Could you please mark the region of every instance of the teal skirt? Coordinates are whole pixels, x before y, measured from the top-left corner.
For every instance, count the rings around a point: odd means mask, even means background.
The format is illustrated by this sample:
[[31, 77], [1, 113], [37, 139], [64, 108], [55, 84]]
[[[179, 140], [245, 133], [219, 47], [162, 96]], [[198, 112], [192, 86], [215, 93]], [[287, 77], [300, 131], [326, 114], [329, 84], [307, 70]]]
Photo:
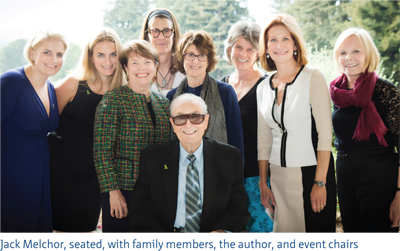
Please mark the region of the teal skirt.
[[265, 207], [261, 204], [260, 195], [260, 191], [258, 183], [259, 181], [259, 176], [254, 176], [256, 177], [251, 177], [245, 178], [245, 184], [244, 184], [248, 197], [247, 207], [251, 215], [251, 217], [247, 225], [247, 229], [251, 232], [272, 232], [273, 228], [273, 223], [265, 212]]

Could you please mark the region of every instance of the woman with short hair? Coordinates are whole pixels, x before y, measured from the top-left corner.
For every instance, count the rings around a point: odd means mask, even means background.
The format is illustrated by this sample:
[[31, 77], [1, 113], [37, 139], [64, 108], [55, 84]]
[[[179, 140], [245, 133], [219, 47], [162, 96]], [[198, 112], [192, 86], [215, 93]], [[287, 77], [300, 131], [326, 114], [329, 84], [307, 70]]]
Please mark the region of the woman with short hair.
[[235, 92], [231, 86], [225, 83], [216, 80], [207, 73], [213, 71], [218, 61], [215, 48], [212, 37], [206, 31], [190, 31], [183, 35], [178, 44], [176, 54], [174, 58], [174, 64], [177, 69], [186, 75], [186, 77], [177, 88], [173, 89], [167, 94], [167, 98], [171, 101], [176, 97], [184, 93], [192, 93], [204, 99], [208, 107], [210, 118], [208, 127], [206, 131], [205, 136], [224, 143], [227, 143], [240, 149], [243, 156], [243, 136], [240, 112]]
[[94, 159], [100, 187], [102, 207], [103, 232], [126, 232], [131, 228], [127, 216], [133, 188], [139, 174], [139, 161], [140, 151], [149, 146], [162, 143], [170, 140], [169, 101], [164, 96], [154, 93], [150, 88], [151, 81], [156, 72], [159, 61], [157, 52], [149, 42], [142, 40], [131, 40], [125, 44], [118, 58], [125, 72], [129, 84], [107, 92], [97, 107], [94, 131]]
[[[261, 65], [267, 71], [277, 71], [265, 80], [257, 87], [258, 119], [258, 156], [260, 172], [260, 181], [261, 201], [264, 206], [274, 212], [273, 232], [336, 232], [336, 187], [331, 146], [332, 137], [331, 108], [329, 94], [325, 77], [320, 70], [307, 66], [308, 61], [307, 56], [306, 45], [299, 26], [294, 17], [284, 14], [278, 14], [273, 17], [260, 36], [260, 45]], [[267, 184], [268, 174], [270, 178], [271, 190]]]
[[336, 164], [339, 202], [344, 232], [398, 232], [400, 223], [400, 188], [399, 155], [395, 148], [399, 149], [399, 114], [400, 110], [399, 93], [398, 88], [388, 81], [381, 78], [375, 72], [379, 65], [379, 53], [370, 35], [366, 30], [357, 28], [346, 29], [338, 38], [334, 48], [335, 69], [342, 75], [331, 82], [330, 87], [331, 98], [334, 104], [334, 110], [332, 116], [334, 132], [336, 136], [335, 145], [338, 153]]
[[161, 8], [156, 8], [148, 13], [143, 24], [140, 36], [141, 39], [148, 41], [152, 44], [158, 53], [159, 57], [159, 64], [156, 75], [150, 88], [155, 92], [166, 96], [170, 90], [177, 87], [183, 79], [184, 75], [174, 67], [173, 60], [176, 52], [176, 48], [180, 37], [180, 28], [174, 14], [169, 10]]
[[96, 108], [105, 93], [124, 84], [124, 74], [121, 65], [118, 60], [118, 55], [121, 51], [122, 47], [120, 40], [115, 31], [109, 28], [101, 28], [88, 42], [84, 48], [76, 72], [62, 81], [56, 88], [60, 117], [60, 124], [57, 130], [48, 136], [50, 149], [50, 176], [51, 198], [53, 213], [53, 230], [67, 232], [88, 232], [96, 230], [101, 209], [100, 190], [93, 159], [93, 131]]
[[222, 77], [220, 81], [228, 83], [234, 88], [237, 96], [240, 109], [243, 129], [244, 145], [244, 156], [245, 160], [244, 167], [244, 183], [247, 193], [249, 199], [248, 204], [248, 209], [251, 214], [251, 218], [247, 225], [247, 229], [251, 232], [272, 232], [272, 222], [267, 215], [260, 201], [259, 176], [259, 170], [257, 156], [257, 107], [256, 90], [258, 85], [268, 76], [257, 67], [260, 60], [259, 53], [259, 38], [261, 30], [260, 26], [253, 22], [243, 20], [234, 24], [229, 30], [227, 39], [225, 41], [225, 54], [228, 64], [234, 65], [235, 70], [232, 74]]
[[39, 31], [26, 43], [24, 50], [24, 55], [29, 64], [3, 73], [0, 78], [1, 86], [1, 232], [52, 232], [52, 218], [49, 177], [49, 149], [46, 135], [57, 128], [59, 123], [57, 102], [55, 90], [48, 78], [58, 73], [62, 66], [68, 42], [66, 38], [61, 34], [48, 31]]

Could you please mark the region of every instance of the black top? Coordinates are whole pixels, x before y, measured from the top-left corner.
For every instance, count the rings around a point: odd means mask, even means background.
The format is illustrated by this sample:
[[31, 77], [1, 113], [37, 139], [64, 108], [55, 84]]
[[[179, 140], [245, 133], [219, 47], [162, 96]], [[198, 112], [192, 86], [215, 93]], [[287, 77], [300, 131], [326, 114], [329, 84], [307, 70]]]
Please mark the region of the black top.
[[[368, 149], [384, 149], [385, 147], [379, 144], [378, 140], [375, 134], [371, 134], [369, 141], [358, 141], [352, 138], [362, 109], [362, 108], [353, 106], [344, 108], [338, 108], [335, 104], [334, 106], [332, 116], [332, 120], [334, 131], [336, 136], [335, 143], [336, 149], [339, 151], [356, 151]], [[384, 136], [389, 148], [399, 147], [399, 91], [393, 84], [388, 81], [382, 79], [378, 79], [373, 93], [372, 100], [375, 104], [377, 111], [382, 119], [383, 122], [388, 129], [388, 131]]]
[[51, 155], [51, 168], [60, 168], [66, 170], [72, 173], [93, 177], [97, 177], [96, 174], [93, 159], [93, 140], [95, 113], [98, 104], [103, 96], [95, 93], [90, 89], [85, 81], [80, 81], [79, 84], [78, 89], [73, 100], [66, 105], [60, 117], [60, 124], [58, 129], [49, 136], [49, 140]]
[[[256, 93], [257, 87], [262, 81], [268, 77], [268, 75], [263, 75], [257, 82], [243, 97], [239, 102], [239, 105], [241, 114], [242, 124], [244, 143], [244, 153], [245, 157], [244, 172], [244, 177], [250, 177], [259, 176], [259, 170], [257, 150], [257, 129], [258, 125], [257, 114], [257, 102]], [[226, 75], [221, 78], [220, 81], [228, 83], [228, 79], [230, 75]]]

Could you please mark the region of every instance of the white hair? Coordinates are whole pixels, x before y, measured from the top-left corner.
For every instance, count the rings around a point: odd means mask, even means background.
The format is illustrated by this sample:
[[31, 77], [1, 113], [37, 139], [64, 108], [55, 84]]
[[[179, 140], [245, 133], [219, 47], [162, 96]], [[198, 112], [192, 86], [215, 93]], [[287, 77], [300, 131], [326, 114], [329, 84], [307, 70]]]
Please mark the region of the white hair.
[[171, 117], [173, 113], [175, 109], [175, 108], [183, 104], [191, 103], [198, 106], [202, 111], [202, 114], [206, 114], [208, 113], [207, 108], [207, 106], [204, 100], [198, 96], [190, 93], [187, 93], [180, 95], [172, 100], [171, 104], [170, 105], [170, 111]]

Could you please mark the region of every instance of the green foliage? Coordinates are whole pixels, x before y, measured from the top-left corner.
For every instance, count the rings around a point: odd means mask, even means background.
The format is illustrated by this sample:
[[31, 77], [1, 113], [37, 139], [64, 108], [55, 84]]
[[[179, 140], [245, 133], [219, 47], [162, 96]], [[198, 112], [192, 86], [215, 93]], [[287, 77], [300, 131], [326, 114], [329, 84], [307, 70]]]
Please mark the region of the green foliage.
[[105, 12], [104, 18], [104, 26], [107, 27], [113, 28], [121, 38], [122, 43], [126, 42], [132, 39], [138, 39], [141, 29], [143, 21], [150, 8], [151, 1], [147, 0], [115, 0], [114, 7], [110, 10]]
[[325, 47], [329, 49], [333, 49], [335, 40], [331, 38], [336, 38], [344, 28], [344, 24], [348, 19], [347, 13], [345, 11], [342, 4], [338, 5], [335, 2], [349, 2], [347, 1], [321, 1], [299, 0], [275, 0], [275, 8], [281, 13], [285, 13], [294, 16], [301, 27], [305, 40], [312, 45], [316, 45], [321, 48]]
[[0, 48], [0, 73], [3, 73], [7, 71], [27, 64], [27, 62], [23, 55], [23, 49], [26, 43], [27, 43], [27, 39], [19, 39], [12, 42], [5, 46]]
[[334, 67], [334, 62], [331, 49], [327, 49], [327, 47], [321, 48], [321, 49], [316, 46], [314, 47], [310, 46], [309, 45], [307, 49], [308, 53], [308, 57], [309, 61], [308, 65], [312, 67], [317, 68], [323, 72], [328, 85], [332, 80], [333, 80], [338, 77], [338, 74], [335, 72]]
[[352, 18], [351, 20], [352, 26], [361, 27], [367, 30], [371, 35], [381, 55], [381, 59], [383, 62], [381, 66], [381, 72], [380, 76], [383, 77], [383, 75], [392, 76], [397, 83], [400, 79], [399, 78], [400, 70], [399, 65], [400, 55], [399, 51], [400, 33], [400, 1], [366, 1], [362, 2], [358, 1], [352, 1], [348, 6], [348, 13], [352, 13]]
[[247, 0], [231, 0], [209, 1], [189, 0], [167, 1], [154, 0], [150, 1], [138, 0], [140, 1], [117, 0], [113, 9], [107, 12], [104, 17], [104, 24], [109, 27], [114, 28], [124, 41], [138, 37], [145, 15], [152, 9], [158, 7], [170, 9], [175, 14], [180, 26], [182, 34], [190, 30], [205, 30], [213, 37], [215, 45], [218, 49], [219, 62], [215, 70], [210, 74], [217, 79], [234, 71], [233, 67], [228, 65], [223, 58], [224, 52], [223, 42], [226, 38], [230, 27], [236, 22], [242, 19], [250, 19], [247, 7]]

